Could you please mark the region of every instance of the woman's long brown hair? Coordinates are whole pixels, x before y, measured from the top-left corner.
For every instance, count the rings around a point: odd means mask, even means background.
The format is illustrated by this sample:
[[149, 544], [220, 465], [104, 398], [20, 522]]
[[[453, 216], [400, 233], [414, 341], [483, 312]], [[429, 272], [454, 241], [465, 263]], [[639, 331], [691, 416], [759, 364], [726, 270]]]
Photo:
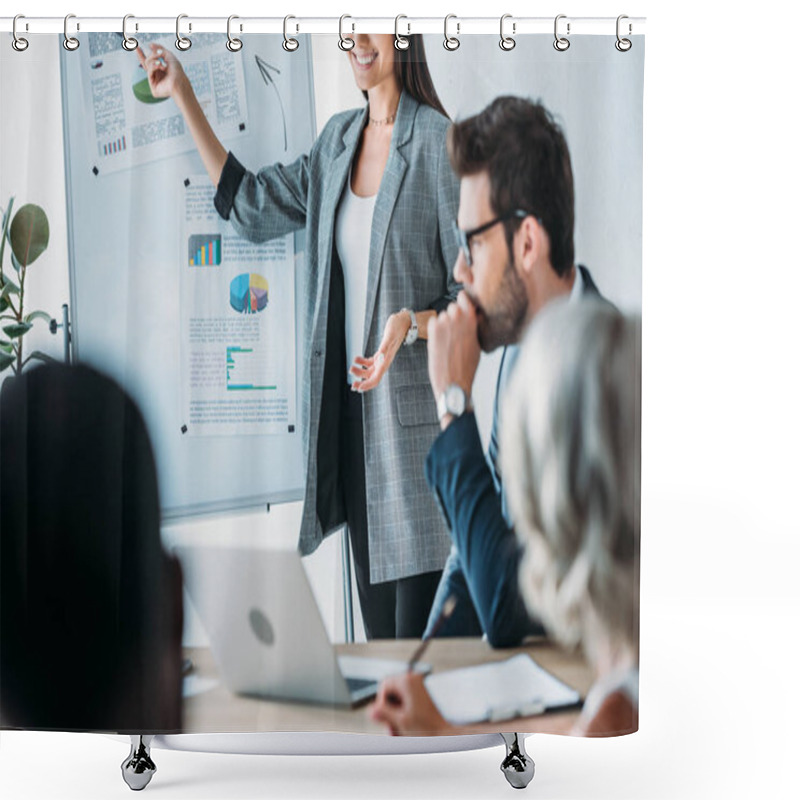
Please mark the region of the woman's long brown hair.
[[[418, 34], [413, 34], [408, 37], [410, 42], [409, 48], [402, 50], [395, 49], [395, 74], [402, 88], [421, 104], [429, 105], [449, 119], [448, 115], [441, 102], [435, 89], [428, 67], [422, 35]], [[367, 97], [367, 91], [362, 93]]]

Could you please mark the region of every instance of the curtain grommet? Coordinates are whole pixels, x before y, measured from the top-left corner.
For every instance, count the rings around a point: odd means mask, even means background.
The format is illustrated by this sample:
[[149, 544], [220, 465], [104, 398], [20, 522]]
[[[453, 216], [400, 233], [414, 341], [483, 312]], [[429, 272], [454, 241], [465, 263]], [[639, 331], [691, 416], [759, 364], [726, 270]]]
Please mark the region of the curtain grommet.
[[[450, 52], [457, 50], [460, 46], [460, 41], [457, 37], [460, 32], [460, 25], [455, 14], [447, 14], [444, 20], [444, 36], [443, 47]], [[448, 32], [449, 21], [452, 19], [456, 19], [456, 36], [450, 36]]]
[[[562, 19], [567, 19], [567, 15], [563, 14], [560, 14], [555, 17], [554, 26], [554, 35], [555, 39], [553, 45], [556, 50], [560, 52], [564, 52], [570, 48], [570, 40], [564, 36], [559, 36], [559, 21]], [[571, 26], [569, 22], [567, 22], [566, 31], [567, 36], [569, 36]]]
[[[127, 31], [127, 23], [129, 19], [135, 19], [134, 15], [128, 14], [123, 17], [122, 28], [122, 35], [123, 39], [122, 44], [123, 49], [130, 52], [137, 49], [139, 45], [138, 41], [136, 38], [128, 36]], [[138, 24], [134, 22], [135, 28], [138, 32]]]
[[19, 36], [17, 30], [17, 24], [19, 19], [25, 19], [25, 15], [18, 14], [13, 19], [12, 33], [13, 35], [12, 46], [15, 51], [22, 52], [28, 48], [29, 42], [26, 38]]
[[[345, 52], [348, 52], [354, 48], [355, 42], [352, 37], [345, 38], [343, 32], [343, 24], [346, 19], [353, 19], [349, 14], [343, 14], [339, 20], [339, 40], [338, 45], [340, 49]], [[354, 33], [354, 24], [352, 27]]]
[[293, 38], [288, 35], [288, 25], [290, 20], [296, 19], [296, 17], [292, 15], [288, 15], [284, 17], [283, 34], [284, 40], [282, 44], [283, 49], [288, 52], [295, 52], [299, 47], [299, 42], [297, 39]]
[[[621, 21], [630, 18], [626, 15], [621, 15], [617, 17], [616, 26], [616, 37], [615, 48], [620, 52], [628, 52], [632, 47], [632, 43], [630, 39], [622, 37], [620, 32], [621, 30]], [[628, 35], [632, 34], [632, 25], [628, 22]]]
[[[68, 28], [68, 23], [70, 19], [75, 19], [77, 15], [70, 13], [65, 16], [64, 21], [64, 35], [63, 46], [66, 50], [71, 52], [77, 50], [80, 45], [80, 41], [75, 37], [69, 35]], [[76, 30], [79, 30], [79, 23], [76, 23]]]
[[407, 34], [404, 36], [399, 33], [399, 21], [402, 19], [407, 19], [406, 15], [402, 14], [395, 17], [395, 37], [394, 46], [397, 51], [407, 51], [410, 46], [410, 41], [408, 37], [410, 34], [410, 25], [407, 24]]
[[[499, 46], [501, 50], [508, 52], [514, 49], [516, 45], [516, 42], [513, 36], [507, 36], [504, 31], [505, 19], [512, 19], [512, 14], [503, 14], [500, 20], [500, 39]], [[516, 23], [512, 21], [512, 34], [516, 34]]]
[[[231, 29], [231, 24], [234, 19], [239, 19], [238, 15], [229, 15], [227, 23], [227, 38], [226, 47], [231, 52], [237, 52], [241, 50], [243, 46], [243, 43], [241, 39], [232, 36]], [[241, 25], [240, 27], [240, 33], [241, 31]]]
[[[191, 39], [182, 35], [180, 29], [181, 20], [188, 18], [188, 14], [179, 14], [176, 19], [176, 40], [175, 45], [178, 50], [184, 52], [188, 50], [192, 45]], [[191, 32], [191, 23], [189, 23], [189, 32]]]

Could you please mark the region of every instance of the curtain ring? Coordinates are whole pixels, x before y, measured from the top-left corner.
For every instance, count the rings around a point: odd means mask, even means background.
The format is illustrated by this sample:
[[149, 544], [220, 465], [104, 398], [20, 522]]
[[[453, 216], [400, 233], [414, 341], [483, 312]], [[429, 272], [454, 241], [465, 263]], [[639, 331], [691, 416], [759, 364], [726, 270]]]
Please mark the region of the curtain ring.
[[399, 32], [399, 21], [402, 19], [407, 19], [407, 15], [398, 15], [395, 19], [395, 36], [394, 47], [399, 51], [405, 51], [409, 49], [410, 45], [410, 41], [408, 35], [410, 32], [410, 25], [407, 24], [408, 31], [406, 36], [401, 36]]
[[[75, 14], [70, 13], [65, 16], [64, 23], [64, 35], [63, 46], [66, 50], [71, 51], [77, 50], [81, 42], [75, 37], [70, 36], [68, 32], [68, 20], [76, 18]], [[79, 29], [79, 24], [76, 24], [76, 29]]]
[[[343, 24], [345, 19], [352, 19], [351, 15], [345, 14], [339, 18], [339, 40], [338, 45], [341, 50], [347, 52], [353, 49], [355, 42], [353, 38], [345, 38], [343, 35]], [[352, 27], [354, 33], [354, 24]]]
[[444, 20], [444, 40], [443, 45], [445, 49], [452, 52], [458, 49], [460, 45], [460, 40], [456, 37], [460, 32], [460, 22], [456, 21], [456, 36], [449, 36], [448, 31], [448, 24], [451, 19], [457, 19], [456, 14], [447, 14]]
[[[181, 51], [187, 51], [192, 45], [191, 40], [187, 37], [182, 36], [180, 29], [180, 25], [181, 19], [189, 18], [187, 14], [179, 14], [176, 19], [176, 48]], [[191, 22], [189, 25], [189, 30], [191, 33]]]
[[[616, 39], [615, 46], [618, 51], [622, 52], [626, 52], [631, 49], [632, 43], [630, 39], [626, 38], [622, 38], [620, 34], [621, 24], [620, 24], [623, 19], [629, 19], [627, 15], [621, 15], [617, 18], [616, 27]], [[628, 30], [629, 36], [632, 32], [632, 25], [628, 22]]]
[[[512, 18], [512, 14], [503, 14], [500, 20], [500, 40], [499, 45], [502, 50], [507, 51], [513, 50], [516, 45], [515, 39], [511, 36], [506, 36], [504, 33], [504, 24], [506, 19]], [[516, 34], [516, 23], [512, 21], [512, 33]]]
[[[566, 51], [570, 46], [570, 41], [565, 37], [560, 36], [558, 30], [560, 19], [567, 19], [567, 15], [560, 14], [555, 17], [554, 28], [554, 33], [555, 39], [553, 47], [560, 52]], [[567, 35], [570, 35], [570, 23], [567, 21]]]
[[[122, 44], [123, 49], [130, 52], [138, 48], [139, 44], [137, 39], [133, 37], [129, 37], [127, 34], [127, 20], [136, 18], [132, 14], [128, 14], [123, 17], [122, 30], [122, 35], [123, 39]], [[135, 28], [138, 32], [138, 23], [135, 23]]]
[[288, 25], [290, 20], [296, 19], [296, 17], [292, 15], [288, 15], [284, 17], [283, 34], [284, 40], [282, 44], [283, 49], [288, 52], [293, 52], [299, 48], [299, 40], [288, 36]]
[[12, 46], [16, 51], [21, 52], [27, 49], [29, 43], [27, 39], [19, 36], [17, 32], [17, 23], [19, 19], [25, 19], [24, 15], [19, 14], [14, 17], [13, 22], [12, 31], [13, 35]]
[[299, 41], [296, 39], [288, 36], [288, 26], [289, 20], [293, 20], [297, 18], [291, 15], [288, 15], [284, 18], [283, 31], [284, 40], [282, 44], [283, 49], [288, 52], [293, 52], [299, 48]]
[[[231, 21], [240, 18], [236, 15], [232, 15], [228, 17], [227, 26], [227, 38], [226, 47], [231, 52], [237, 52], [242, 49], [243, 45], [241, 39], [232, 37], [231, 30]], [[241, 32], [241, 25], [240, 30]]]

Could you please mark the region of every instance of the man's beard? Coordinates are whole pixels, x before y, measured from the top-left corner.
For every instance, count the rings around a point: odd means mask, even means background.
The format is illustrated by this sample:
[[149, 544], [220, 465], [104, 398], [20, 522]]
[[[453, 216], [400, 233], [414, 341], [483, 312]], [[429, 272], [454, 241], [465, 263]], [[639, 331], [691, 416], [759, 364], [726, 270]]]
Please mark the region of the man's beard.
[[488, 353], [501, 346], [517, 343], [521, 337], [528, 311], [528, 299], [525, 285], [509, 259], [506, 265], [496, 299], [491, 309], [478, 306], [478, 339], [481, 349]]

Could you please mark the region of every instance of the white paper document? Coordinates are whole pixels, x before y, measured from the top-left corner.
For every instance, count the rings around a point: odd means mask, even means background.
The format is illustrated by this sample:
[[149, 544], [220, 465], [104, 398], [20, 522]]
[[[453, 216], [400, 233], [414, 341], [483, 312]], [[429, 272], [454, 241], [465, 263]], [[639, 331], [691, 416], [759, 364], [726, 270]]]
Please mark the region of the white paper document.
[[505, 661], [431, 674], [425, 680], [425, 684], [434, 702], [444, 717], [455, 726], [487, 721], [501, 721], [517, 717], [537, 715], [549, 710], [571, 706], [581, 701], [579, 693], [567, 686], [541, 667], [529, 655], [519, 654]]
[[181, 182], [180, 193], [183, 205], [183, 225], [180, 233], [181, 273], [181, 377], [184, 435], [255, 435], [294, 432], [296, 423], [294, 239], [291, 234], [264, 244], [254, 244], [238, 236], [231, 225], [218, 215], [212, 202], [216, 191], [207, 176], [192, 176]]
[[[91, 136], [90, 152], [94, 168], [99, 176], [195, 149], [194, 143], [180, 112], [171, 98], [155, 98], [150, 89], [148, 79], [136, 52], [128, 52], [121, 47], [122, 37], [117, 32], [87, 33], [88, 46], [79, 48], [84, 107]], [[219, 46], [226, 38], [216, 34], [197, 34], [192, 37], [192, 48], [184, 52], [175, 51], [175, 36], [137, 33], [137, 39], [145, 55], [151, 55], [150, 43], [154, 43], [173, 53], [180, 62], [191, 83], [198, 100], [215, 133], [224, 141], [245, 131], [247, 124], [247, 105], [241, 56]]]

